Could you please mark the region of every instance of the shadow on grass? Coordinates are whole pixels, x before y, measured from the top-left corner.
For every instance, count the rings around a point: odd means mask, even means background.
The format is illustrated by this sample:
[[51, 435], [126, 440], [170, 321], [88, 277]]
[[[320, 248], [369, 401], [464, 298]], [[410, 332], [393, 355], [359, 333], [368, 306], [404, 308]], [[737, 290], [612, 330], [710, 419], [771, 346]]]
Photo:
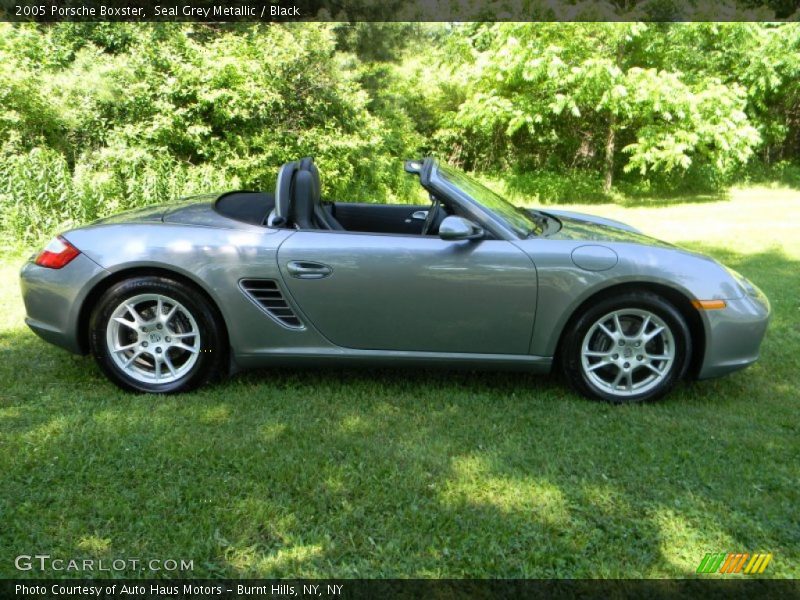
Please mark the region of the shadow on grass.
[[762, 362], [744, 372], [720, 380], [682, 385], [666, 401], [650, 406], [614, 407], [578, 399], [551, 378], [511, 373], [432, 372], [411, 370], [267, 370], [251, 372], [188, 395], [164, 398], [120, 393], [103, 380], [89, 359], [69, 357], [19, 329], [2, 337], [0, 426], [4, 555], [31, 548], [57, 555], [117, 558], [127, 556], [194, 559], [194, 576], [337, 577], [479, 576], [498, 577], [682, 576], [692, 573], [706, 551], [772, 551], [776, 556], [773, 572], [791, 574], [798, 559], [796, 457], [800, 454], [795, 387], [799, 341], [796, 326], [799, 264], [777, 251], [747, 257], [705, 247], [755, 281], [771, 298], [776, 316], [765, 344]]

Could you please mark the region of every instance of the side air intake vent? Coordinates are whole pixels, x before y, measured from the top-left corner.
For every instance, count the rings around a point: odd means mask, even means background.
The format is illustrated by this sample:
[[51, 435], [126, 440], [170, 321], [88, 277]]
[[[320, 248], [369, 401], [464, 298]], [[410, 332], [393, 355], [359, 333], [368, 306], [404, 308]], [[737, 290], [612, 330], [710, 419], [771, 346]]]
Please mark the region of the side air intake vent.
[[303, 324], [286, 301], [276, 281], [268, 279], [247, 279], [239, 281], [243, 291], [272, 317], [284, 326], [294, 329], [303, 329]]

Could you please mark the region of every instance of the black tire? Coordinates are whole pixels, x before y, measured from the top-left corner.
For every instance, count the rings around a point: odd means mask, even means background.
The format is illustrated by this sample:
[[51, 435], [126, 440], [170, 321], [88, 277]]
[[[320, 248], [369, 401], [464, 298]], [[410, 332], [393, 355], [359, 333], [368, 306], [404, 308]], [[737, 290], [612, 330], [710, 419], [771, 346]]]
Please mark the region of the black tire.
[[[685, 320], [677, 309], [668, 301], [654, 293], [642, 291], [638, 292], [627, 292], [618, 296], [604, 298], [584, 308], [570, 323], [562, 338], [558, 359], [561, 374], [574, 389], [588, 398], [617, 404], [647, 402], [654, 401], [666, 395], [685, 374], [690, 363], [692, 348], [691, 336]], [[674, 343], [674, 357], [671, 363], [655, 361], [655, 365], [667, 365], [662, 375], [652, 375], [647, 369], [639, 378], [653, 377], [652, 388], [636, 394], [635, 390], [612, 393], [600, 386], [584, 368], [582, 350], [584, 341], [591, 328], [606, 316], [616, 311], [647, 311], [658, 318], [669, 329]], [[638, 349], [620, 348], [633, 355], [629, 360], [617, 353], [610, 357], [632, 361], [631, 373], [643, 371], [636, 364]], [[619, 366], [603, 363], [607, 365], [597, 370], [599, 379], [604, 372], [610, 373], [610, 380], [622, 370]], [[631, 328], [635, 324], [629, 321]]]
[[[100, 298], [94, 307], [89, 321], [89, 335], [90, 349], [99, 367], [111, 381], [124, 390], [148, 393], [179, 393], [189, 391], [218, 378], [224, 371], [227, 359], [227, 340], [221, 318], [216, 309], [197, 289], [179, 281], [160, 276], [138, 276], [113, 284]], [[163, 351], [158, 347], [159, 357], [176, 352], [179, 360], [184, 357], [184, 366], [178, 368], [179, 378], [163, 383], [144, 381], [142, 376], [134, 372], [133, 376], [112, 358], [113, 351], [109, 346], [109, 324], [114, 314], [124, 302], [145, 295], [156, 295], [171, 299], [183, 306], [177, 316], [187, 322], [186, 311], [194, 320], [191, 331], [196, 330], [200, 340], [189, 336], [190, 342], [195, 345], [192, 352], [167, 348]], [[142, 354], [146, 361], [154, 362], [153, 343], [149, 353]], [[140, 335], [135, 327], [129, 335], [133, 338]], [[162, 327], [175, 327], [173, 322]], [[141, 346], [136, 346], [135, 350], [142, 351]], [[129, 315], [126, 319], [136, 320]], [[189, 359], [195, 361], [191, 365]]]

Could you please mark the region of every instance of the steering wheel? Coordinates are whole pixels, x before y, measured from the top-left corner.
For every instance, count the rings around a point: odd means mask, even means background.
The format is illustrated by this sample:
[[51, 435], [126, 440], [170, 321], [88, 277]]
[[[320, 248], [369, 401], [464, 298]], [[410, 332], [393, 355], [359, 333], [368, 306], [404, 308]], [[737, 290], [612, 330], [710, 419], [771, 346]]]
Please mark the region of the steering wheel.
[[429, 210], [422, 228], [421, 235], [424, 236], [428, 234], [432, 227], [436, 219], [441, 202], [436, 198], [432, 197], [433, 201]]

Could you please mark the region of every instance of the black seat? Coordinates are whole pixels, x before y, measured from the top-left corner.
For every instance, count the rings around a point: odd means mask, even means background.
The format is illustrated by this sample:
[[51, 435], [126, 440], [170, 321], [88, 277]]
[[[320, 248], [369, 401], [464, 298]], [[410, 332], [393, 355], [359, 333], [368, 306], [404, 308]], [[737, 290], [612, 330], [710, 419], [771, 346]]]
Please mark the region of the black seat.
[[278, 174], [275, 191], [275, 205], [267, 220], [267, 225], [273, 227], [284, 227], [288, 225], [290, 218], [290, 207], [292, 203], [295, 175], [299, 165], [299, 161], [293, 161], [285, 164], [279, 169]]
[[294, 182], [292, 188], [292, 197], [289, 209], [289, 221], [299, 229], [314, 229], [318, 228], [315, 223], [314, 216], [314, 199], [312, 175], [306, 170], [298, 169], [294, 176]]
[[295, 178], [295, 198], [305, 211], [309, 205], [312, 213], [310, 218], [316, 229], [330, 229], [336, 231], [344, 231], [344, 228], [328, 209], [322, 204], [321, 185], [319, 177], [319, 170], [314, 163], [314, 159], [309, 156], [301, 160]]
[[293, 225], [299, 229], [327, 229], [337, 231], [344, 231], [344, 227], [335, 218], [332, 213], [322, 202], [319, 170], [310, 156], [301, 160], [285, 163], [278, 172], [278, 180], [275, 186], [275, 208], [267, 224], [278, 227]]
[[301, 229], [345, 230], [343, 226], [337, 221], [330, 210], [323, 205], [321, 198], [321, 184], [318, 169], [310, 156], [301, 160], [287, 163], [280, 168], [276, 185], [275, 200], [275, 208], [268, 224], [275, 226], [293, 225]]
[[314, 162], [312, 157], [305, 157], [299, 162], [298, 175], [297, 181], [301, 184], [296, 186], [296, 193], [310, 196], [310, 201], [305, 198], [300, 198], [300, 202], [304, 206], [311, 204], [313, 213], [312, 220], [317, 228], [331, 230], [344, 230], [343, 226], [336, 220], [331, 211], [324, 206], [321, 199], [321, 184], [319, 171]]

